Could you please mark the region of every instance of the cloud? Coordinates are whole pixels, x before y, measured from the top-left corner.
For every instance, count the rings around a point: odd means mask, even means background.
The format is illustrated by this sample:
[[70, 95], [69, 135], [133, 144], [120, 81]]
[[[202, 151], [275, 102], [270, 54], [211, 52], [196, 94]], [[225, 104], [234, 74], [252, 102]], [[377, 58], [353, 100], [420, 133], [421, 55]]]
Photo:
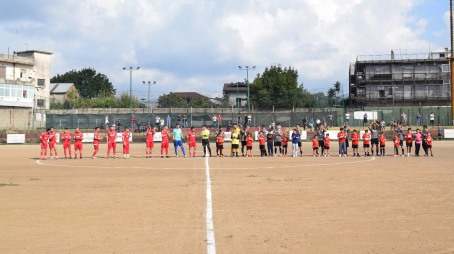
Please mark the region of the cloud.
[[[302, 0], [273, 1], [269, 0], [228, 0], [224, 1], [206, 0], [184, 0], [166, 1], [126, 0], [36, 1], [21, 0], [3, 4], [0, 15], [4, 25], [0, 29], [0, 48], [11, 48], [23, 50], [26, 42], [30, 48], [54, 52], [52, 67], [53, 74], [63, 73], [72, 69], [92, 67], [108, 76], [119, 91], [127, 91], [129, 87], [129, 75], [121, 67], [140, 66], [141, 70], [133, 74], [134, 86], [140, 87], [142, 80], [157, 80], [160, 92], [181, 91], [195, 91], [203, 93], [221, 92], [223, 83], [241, 81], [245, 78], [244, 72], [238, 70], [237, 65], [256, 65], [257, 69], [248, 76], [252, 77], [272, 64], [295, 67], [300, 75], [300, 82], [310, 89], [330, 86], [337, 80], [347, 84], [349, 63], [359, 55], [368, 54], [387, 54], [393, 49], [404, 49], [408, 52], [426, 52], [427, 42], [424, 37], [427, 33], [428, 20], [411, 12], [421, 4], [422, 0]], [[446, 22], [446, 13], [433, 13]], [[447, 42], [434, 42], [435, 47], [443, 48]], [[15, 34], [18, 27], [19, 35]], [[141, 88], [133, 90], [140, 92]]]

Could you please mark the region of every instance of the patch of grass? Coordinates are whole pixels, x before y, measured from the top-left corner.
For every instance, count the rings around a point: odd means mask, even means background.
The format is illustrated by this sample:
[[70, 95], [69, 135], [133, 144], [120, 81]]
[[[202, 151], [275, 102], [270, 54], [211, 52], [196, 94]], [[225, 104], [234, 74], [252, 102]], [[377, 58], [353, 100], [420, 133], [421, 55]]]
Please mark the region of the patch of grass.
[[282, 180], [276, 179], [272, 179], [271, 177], [267, 177], [266, 180], [269, 182], [279, 182]]
[[42, 179], [36, 178], [31, 178], [28, 180], [35, 181], [40, 180]]
[[8, 187], [15, 186], [19, 186], [19, 184], [7, 183], [0, 183], [0, 187]]
[[229, 235], [224, 238], [227, 238], [232, 239], [234, 236], [233, 235]]
[[246, 177], [258, 177], [260, 176], [254, 175], [249, 175]]

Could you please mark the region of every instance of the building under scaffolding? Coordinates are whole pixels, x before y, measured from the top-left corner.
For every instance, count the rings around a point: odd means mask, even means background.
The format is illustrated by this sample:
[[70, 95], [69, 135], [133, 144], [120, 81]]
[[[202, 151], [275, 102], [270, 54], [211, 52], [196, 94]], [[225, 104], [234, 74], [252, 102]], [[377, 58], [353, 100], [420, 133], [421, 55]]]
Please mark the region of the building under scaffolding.
[[349, 92], [350, 106], [354, 107], [377, 106], [410, 106], [414, 105], [423, 106], [441, 106], [450, 105], [451, 101], [451, 89], [449, 60], [450, 52], [447, 48], [446, 51], [412, 55], [408, 54], [396, 54], [391, 50], [391, 54], [374, 56], [358, 56], [355, 62], [350, 64], [349, 77]]

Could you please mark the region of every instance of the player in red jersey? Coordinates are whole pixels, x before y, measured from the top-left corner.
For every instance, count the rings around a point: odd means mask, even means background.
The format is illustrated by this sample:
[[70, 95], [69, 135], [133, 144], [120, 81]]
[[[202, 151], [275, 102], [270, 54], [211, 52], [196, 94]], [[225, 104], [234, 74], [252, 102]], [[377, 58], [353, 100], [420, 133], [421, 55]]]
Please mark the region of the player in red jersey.
[[99, 144], [102, 139], [99, 132], [101, 128], [97, 127], [95, 129], [93, 141], [94, 151], [91, 158], [94, 159], [96, 159], [96, 155], [99, 150]]
[[353, 133], [351, 134], [352, 146], [353, 152], [353, 156], [355, 156], [360, 157], [359, 152], [359, 148], [358, 150], [359, 144], [359, 135], [356, 130], [353, 130]]
[[371, 136], [369, 132], [370, 131], [366, 129], [365, 132], [362, 137], [363, 141], [363, 145], [365, 156], [370, 156], [370, 144]]
[[73, 135], [75, 141], [74, 144], [74, 151], [75, 149], [74, 156], [75, 154], [74, 159], [77, 159], [77, 151], [79, 151], [79, 158], [82, 159], [82, 146], [83, 134], [84, 133], [80, 132], [79, 128], [76, 128], [75, 133]]
[[43, 160], [47, 159], [47, 153], [49, 138], [49, 133], [50, 129], [47, 129], [47, 130], [41, 133], [40, 136], [40, 149], [41, 147], [40, 159]]
[[432, 145], [433, 139], [430, 133], [431, 132], [429, 132], [426, 137], [425, 140], [426, 138], [426, 143], [427, 147], [430, 152], [432, 157], [433, 157], [432, 149]]
[[246, 156], [249, 157], [253, 157], [252, 152], [253, 138], [251, 133], [249, 131], [246, 137]]
[[319, 146], [318, 135], [315, 135], [312, 141], [313, 155], [313, 157], [318, 157], [319, 155]]
[[168, 133], [169, 133], [167, 125], [166, 127], [165, 125], [161, 132], [162, 139], [161, 144], [161, 158], [164, 158], [163, 153], [165, 149], [166, 157], [167, 158], [169, 158], [168, 154], [169, 142], [169, 137]]
[[282, 152], [282, 156], [287, 156], [288, 146], [288, 140], [289, 138], [287, 132], [284, 131], [283, 133], [282, 140], [282, 148], [283, 146]]
[[258, 137], [259, 142], [259, 146], [261, 157], [266, 156], [267, 156], [265, 145], [266, 143], [266, 136], [265, 136], [263, 131], [260, 131], [260, 133]]
[[130, 157], [129, 151], [130, 149], [130, 143], [129, 138], [130, 140], [131, 134], [128, 126], [127, 128], [126, 126], [125, 130], [122, 135], [123, 149], [123, 158], [125, 159], [129, 159]]
[[[49, 133], [49, 145], [50, 159], [54, 159], [52, 158], [58, 159], [58, 157], [56, 147], [57, 137], [53, 127], [51, 127]], [[53, 151], [55, 155], [55, 157], [53, 157], [53, 156]]]
[[329, 157], [330, 143], [331, 140], [329, 136], [329, 133], [326, 133], [326, 137], [324, 139], [324, 147], [325, 153], [324, 155]]
[[340, 128], [340, 132], [337, 134], [339, 145], [339, 157], [343, 156], [345, 157], [347, 156], [346, 141], [346, 134], [344, 130], [344, 128]]
[[69, 156], [69, 158], [72, 159], [71, 150], [71, 135], [66, 127], [61, 135], [61, 140], [63, 144], [64, 154], [66, 160], [67, 156], [68, 154]]
[[411, 153], [412, 146], [413, 140], [413, 134], [410, 127], [409, 129], [408, 127], [408, 130], [406, 134], [405, 135], [406, 147], [407, 153], [407, 157], [410, 157]]
[[218, 133], [217, 137], [216, 138], [216, 149], [217, 157], [224, 157], [223, 152], [223, 146], [224, 140], [223, 133]]
[[107, 156], [108, 159], [110, 156], [110, 152], [112, 149], [113, 153], [113, 157], [115, 160], [116, 156], [116, 144], [117, 132], [115, 131], [115, 127], [113, 124], [110, 129], [107, 133], [107, 141], [108, 145]]
[[152, 150], [154, 145], [154, 143], [155, 127], [148, 126], [146, 133], [146, 158], [151, 158], [152, 154]]
[[383, 131], [382, 133], [381, 131], [379, 138], [378, 137], [380, 148], [380, 156], [385, 156], [385, 152], [386, 138]]
[[[187, 135], [189, 150], [189, 156], [195, 157], [196, 155], [196, 132], [194, 131], [194, 127], [191, 127], [190, 130]], [[191, 148], [193, 152], [191, 154]]]
[[400, 156], [399, 155], [399, 149], [401, 141], [399, 137], [399, 134], [396, 132], [393, 139], [394, 149], [394, 157]]

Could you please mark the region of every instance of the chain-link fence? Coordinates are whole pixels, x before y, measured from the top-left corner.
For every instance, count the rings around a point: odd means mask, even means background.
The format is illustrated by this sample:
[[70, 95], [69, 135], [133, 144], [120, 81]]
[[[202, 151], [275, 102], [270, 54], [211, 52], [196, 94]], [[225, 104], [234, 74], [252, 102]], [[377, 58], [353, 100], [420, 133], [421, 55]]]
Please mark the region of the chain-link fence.
[[[47, 118], [46, 127], [52, 127], [60, 129], [67, 128], [93, 129], [95, 127], [105, 128], [107, 122], [110, 125], [115, 124], [117, 128], [122, 129], [127, 126], [129, 127], [133, 126], [136, 131], [144, 130], [147, 125], [167, 125], [174, 127], [176, 123], [180, 123], [182, 127], [200, 127], [204, 125], [212, 127], [224, 126], [237, 122], [243, 125], [248, 121], [247, 118], [248, 113], [243, 112], [239, 113], [233, 110], [207, 109], [172, 109], [166, 110], [161, 108], [159, 112], [145, 113], [127, 113], [121, 112], [103, 114], [99, 111], [95, 114], [86, 113], [80, 114], [54, 114], [48, 113]], [[285, 127], [293, 126], [297, 124], [304, 125], [309, 128], [318, 124], [324, 124], [330, 127], [335, 127], [343, 125], [346, 120], [346, 114], [350, 115], [349, 122], [350, 126], [363, 126], [363, 119], [360, 117], [354, 117], [354, 111], [346, 111], [340, 108], [316, 108], [312, 109], [299, 109], [284, 111], [274, 111], [268, 112], [264, 111], [251, 113], [251, 126], [269, 126], [274, 122], [278, 122]], [[430, 125], [430, 115], [433, 113], [435, 117], [434, 124], [439, 124], [443, 126], [448, 126], [452, 125], [451, 113], [451, 107], [399, 107], [365, 108], [360, 111], [374, 112], [377, 117], [375, 120], [385, 121], [388, 125], [393, 121], [404, 121], [403, 116], [405, 115], [406, 121], [406, 125]], [[163, 120], [156, 124], [156, 118]], [[419, 122], [417, 116], [419, 112], [420, 117]], [[216, 116], [216, 121], [212, 121], [214, 116]], [[218, 121], [220, 116], [223, 121]]]

